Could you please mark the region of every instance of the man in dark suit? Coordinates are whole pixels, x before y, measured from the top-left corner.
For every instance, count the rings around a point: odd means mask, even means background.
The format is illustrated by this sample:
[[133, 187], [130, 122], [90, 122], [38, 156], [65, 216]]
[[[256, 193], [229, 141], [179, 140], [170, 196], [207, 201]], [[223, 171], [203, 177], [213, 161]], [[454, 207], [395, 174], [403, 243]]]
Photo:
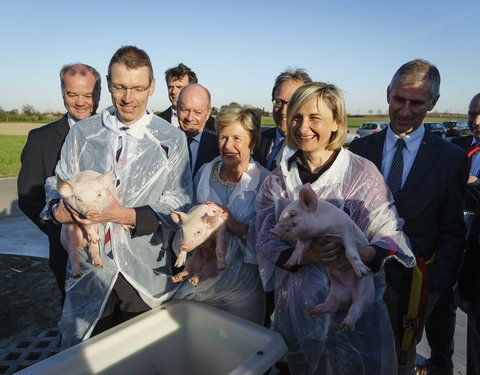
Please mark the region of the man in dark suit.
[[262, 130], [260, 143], [256, 148], [254, 154], [254, 158], [262, 165], [270, 170], [276, 169], [280, 162], [284, 147], [284, 142], [287, 126], [286, 119], [287, 105], [291, 97], [296, 89], [304, 84], [312, 81], [308, 74], [302, 69], [288, 69], [277, 76], [272, 92], [272, 103], [273, 105], [272, 114], [276, 127], [267, 128]]
[[206, 123], [211, 111], [211, 100], [209, 90], [198, 84], [190, 84], [182, 89], [178, 99], [178, 112], [180, 127], [186, 134], [189, 147], [189, 152], [192, 175], [193, 178], [202, 165], [209, 162], [219, 155], [219, 151], [217, 135], [213, 132], [205, 128]]
[[[424, 363], [417, 366], [426, 374], [433, 373], [439, 370], [445, 370], [453, 368], [453, 363], [452, 358], [454, 351], [454, 336], [456, 321], [456, 307], [454, 301], [453, 290], [448, 293], [440, 297], [435, 306], [425, 325], [425, 331], [431, 351], [431, 356]], [[480, 133], [476, 119], [474, 115], [470, 115], [480, 111], [480, 94], [477, 94], [472, 100], [469, 108], [469, 125], [472, 135], [454, 138], [450, 141], [465, 150], [469, 159], [470, 171], [469, 180], [466, 187], [466, 191], [464, 211], [464, 219], [467, 226], [467, 235], [470, 231], [471, 225], [477, 205], [480, 200], [479, 175], [480, 177], [480, 145]]]
[[26, 144], [21, 155], [21, 161], [22, 165], [19, 174], [17, 184], [20, 209], [49, 237], [49, 265], [56, 278], [57, 283], [62, 295], [62, 305], [65, 295], [64, 287], [66, 270], [67, 254], [60, 243], [60, 234], [61, 226], [50, 221], [44, 221], [38, 216], [46, 204], [44, 185], [47, 178], [55, 174], [55, 168], [60, 156], [60, 151], [65, 138], [73, 124], [80, 120], [86, 119], [95, 113], [99, 103], [101, 87], [101, 78], [99, 74], [93, 67], [83, 64], [65, 65], [60, 72], [61, 87], [64, 103], [67, 113], [59, 120], [29, 132]]
[[[461, 309], [468, 314], [467, 335], [467, 375], [480, 374], [480, 355], [478, 349], [480, 346], [480, 295], [478, 291], [480, 287], [480, 274], [479, 270], [480, 264], [480, 206], [478, 203], [478, 191], [480, 184], [479, 174], [480, 164], [480, 153], [476, 153], [475, 143], [480, 143], [480, 93], [473, 97], [470, 103], [468, 113], [468, 122], [472, 135], [458, 138], [451, 140], [466, 150], [467, 150], [470, 157], [471, 163], [469, 182], [467, 186], [467, 199], [466, 203], [474, 204], [474, 214], [464, 257], [460, 271], [458, 286], [459, 297], [462, 298], [458, 302]], [[472, 206], [466, 206], [466, 209], [472, 209]], [[471, 200], [469, 201], [469, 196], [473, 196]]]
[[349, 150], [373, 161], [385, 177], [394, 197], [399, 214], [405, 221], [403, 229], [410, 240], [417, 264], [414, 270], [406, 269], [394, 260], [386, 263], [387, 288], [385, 299], [395, 335], [400, 374], [415, 374], [416, 345], [421, 339], [424, 324], [440, 295], [445, 295], [450, 291], [457, 280], [459, 265], [465, 243], [465, 225], [463, 219], [463, 203], [468, 170], [467, 158], [462, 150], [434, 135], [422, 125], [427, 112], [433, 109], [439, 97], [440, 75], [436, 67], [424, 60], [413, 60], [403, 65], [396, 73], [387, 89], [387, 101], [389, 105], [390, 125], [381, 132], [352, 141]]
[[[183, 88], [189, 84], [198, 83], [198, 80], [195, 72], [194, 72], [187, 66], [180, 62], [178, 65], [165, 71], [165, 78], [167, 86], [169, 99], [172, 105], [162, 112], [158, 113], [159, 116], [169, 122], [176, 127], [180, 127], [177, 110], [177, 104], [180, 93]], [[211, 116], [209, 116], [206, 123], [206, 128], [212, 131], [215, 131], [214, 125], [215, 119]]]

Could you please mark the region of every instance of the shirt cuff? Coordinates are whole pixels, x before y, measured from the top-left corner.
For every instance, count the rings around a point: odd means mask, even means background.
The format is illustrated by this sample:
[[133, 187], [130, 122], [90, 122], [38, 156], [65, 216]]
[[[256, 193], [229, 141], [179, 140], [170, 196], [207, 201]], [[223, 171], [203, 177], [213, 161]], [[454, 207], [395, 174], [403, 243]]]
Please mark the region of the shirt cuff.
[[150, 206], [146, 205], [147, 206], [138, 207], [134, 208], [136, 215], [136, 221], [135, 225], [131, 229], [131, 237], [133, 238], [145, 235], [154, 233], [160, 229], [160, 223], [158, 218], [154, 210]]
[[375, 258], [367, 265], [371, 270], [374, 273], [378, 272], [381, 268], [381, 267], [384, 262], [385, 258], [391, 254], [391, 251], [389, 250], [376, 245], [369, 245], [372, 246], [375, 250]]

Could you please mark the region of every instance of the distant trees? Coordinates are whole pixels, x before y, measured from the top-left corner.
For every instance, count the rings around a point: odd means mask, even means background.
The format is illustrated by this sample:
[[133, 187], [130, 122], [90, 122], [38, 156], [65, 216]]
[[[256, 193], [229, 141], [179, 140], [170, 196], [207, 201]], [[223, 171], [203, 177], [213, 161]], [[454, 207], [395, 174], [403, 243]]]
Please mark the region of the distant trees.
[[16, 109], [5, 111], [0, 105], [0, 122], [51, 122], [62, 117], [64, 115], [61, 113], [50, 113], [52, 112], [45, 113], [41, 113], [33, 106], [29, 104], [22, 106], [21, 113]]

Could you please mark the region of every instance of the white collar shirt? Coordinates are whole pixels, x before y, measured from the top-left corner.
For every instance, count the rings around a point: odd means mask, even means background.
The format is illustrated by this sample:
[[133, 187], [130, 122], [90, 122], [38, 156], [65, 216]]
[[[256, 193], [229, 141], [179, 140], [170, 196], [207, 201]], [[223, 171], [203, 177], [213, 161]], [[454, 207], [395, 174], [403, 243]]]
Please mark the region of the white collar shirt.
[[[403, 153], [403, 165], [402, 188], [408, 176], [425, 133], [425, 127], [423, 125], [403, 138], [406, 144]], [[387, 129], [383, 150], [381, 171], [386, 181], [390, 173], [390, 170], [394, 155], [397, 149], [396, 144], [397, 141], [400, 137], [394, 133], [389, 125]]]

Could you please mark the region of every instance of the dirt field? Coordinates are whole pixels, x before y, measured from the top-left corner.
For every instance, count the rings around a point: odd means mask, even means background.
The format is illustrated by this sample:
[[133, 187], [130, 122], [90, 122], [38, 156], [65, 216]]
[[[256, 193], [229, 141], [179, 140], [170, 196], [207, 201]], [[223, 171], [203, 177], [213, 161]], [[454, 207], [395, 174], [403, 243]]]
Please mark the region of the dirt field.
[[30, 130], [36, 128], [46, 125], [42, 123], [0, 123], [0, 134], [7, 135], [27, 135]]

